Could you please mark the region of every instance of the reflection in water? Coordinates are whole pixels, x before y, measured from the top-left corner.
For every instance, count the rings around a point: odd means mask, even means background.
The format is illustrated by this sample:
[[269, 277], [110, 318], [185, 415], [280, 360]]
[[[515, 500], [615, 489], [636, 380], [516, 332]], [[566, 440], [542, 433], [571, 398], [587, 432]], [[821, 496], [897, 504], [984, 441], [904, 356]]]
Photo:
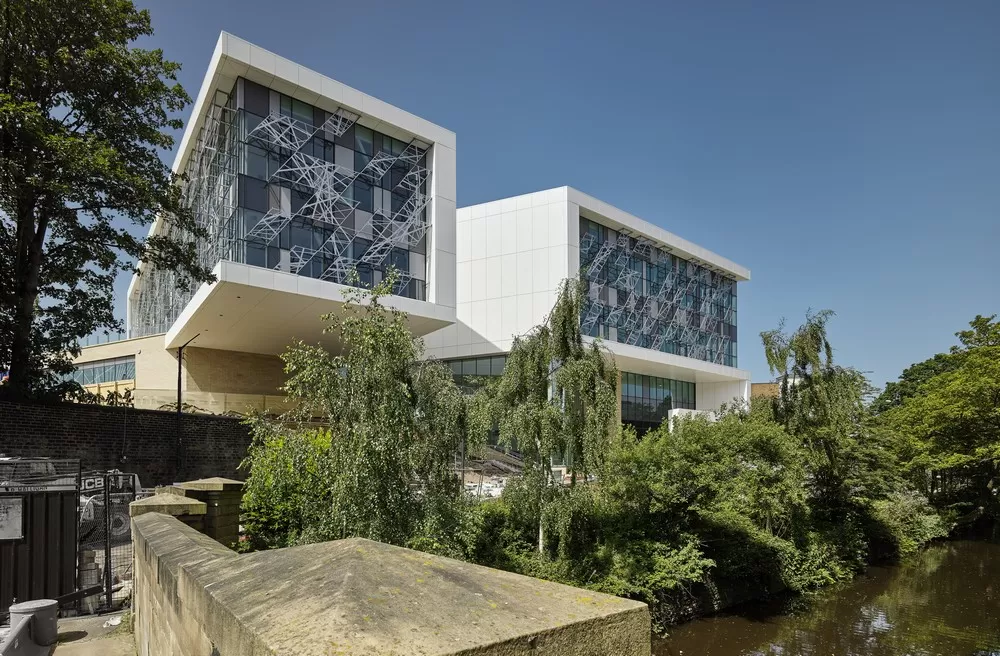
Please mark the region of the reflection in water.
[[654, 655], [666, 656], [1000, 656], [1000, 545], [980, 542], [951, 542], [933, 546], [900, 567], [870, 568], [866, 574], [851, 583], [822, 594], [804, 610], [788, 612], [765, 604], [748, 604], [732, 613], [698, 620], [674, 628], [669, 638], [654, 643]]

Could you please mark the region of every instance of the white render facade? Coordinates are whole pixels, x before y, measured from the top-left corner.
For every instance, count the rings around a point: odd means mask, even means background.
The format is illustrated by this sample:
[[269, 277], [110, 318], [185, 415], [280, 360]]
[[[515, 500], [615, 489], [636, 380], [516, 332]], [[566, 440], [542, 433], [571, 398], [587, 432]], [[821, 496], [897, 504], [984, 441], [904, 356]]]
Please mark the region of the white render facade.
[[[279, 355], [295, 340], [340, 348], [319, 317], [342, 307], [354, 273], [363, 285], [377, 284], [391, 267], [403, 273], [386, 304], [407, 312], [411, 332], [424, 338], [427, 357], [446, 361], [456, 375], [498, 375], [514, 340], [546, 320], [564, 279], [586, 277], [590, 292], [580, 322], [587, 339], [602, 338], [620, 370], [621, 419], [644, 431], [680, 414], [713, 410], [735, 399], [749, 399], [750, 373], [737, 368], [737, 282], [749, 280], [750, 270], [573, 188], [561, 187], [456, 209], [456, 134], [224, 32], [218, 42], [174, 162], [175, 172], [188, 174], [185, 195], [210, 238], [197, 242], [202, 263], [212, 268], [218, 280], [187, 292], [177, 291], [172, 271], [140, 271], [128, 289], [128, 341], [86, 348], [77, 360], [84, 385], [121, 387], [119, 371], [132, 372], [125, 386], [136, 391], [140, 407], [157, 407], [171, 397], [178, 349], [185, 345], [183, 389], [197, 407], [231, 411], [250, 401], [261, 411], [277, 406], [283, 373]], [[164, 358], [150, 358], [150, 344], [162, 345]], [[169, 229], [158, 220], [150, 234]]]

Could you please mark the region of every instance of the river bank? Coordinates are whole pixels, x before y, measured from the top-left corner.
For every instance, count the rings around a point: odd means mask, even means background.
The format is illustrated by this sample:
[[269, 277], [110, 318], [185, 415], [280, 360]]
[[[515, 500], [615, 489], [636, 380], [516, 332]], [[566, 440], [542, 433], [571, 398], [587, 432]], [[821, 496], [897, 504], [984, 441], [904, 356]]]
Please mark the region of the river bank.
[[898, 566], [872, 566], [855, 580], [828, 589], [807, 600], [795, 599], [772, 602], [751, 602], [714, 616], [697, 619], [672, 628], [667, 638], [654, 640], [654, 656], [760, 656], [823, 653], [863, 656], [901, 656], [905, 654], [955, 654], [985, 656], [1000, 654], [1000, 544], [970, 541], [938, 542]]

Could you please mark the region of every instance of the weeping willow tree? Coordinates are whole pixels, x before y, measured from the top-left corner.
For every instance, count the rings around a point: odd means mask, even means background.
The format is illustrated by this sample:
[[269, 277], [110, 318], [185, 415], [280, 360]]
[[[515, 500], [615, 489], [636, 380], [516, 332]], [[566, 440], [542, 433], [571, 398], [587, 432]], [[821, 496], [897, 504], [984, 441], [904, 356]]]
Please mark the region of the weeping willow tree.
[[269, 547], [355, 536], [438, 551], [455, 533], [461, 509], [462, 486], [454, 470], [455, 455], [467, 437], [466, 400], [445, 365], [423, 359], [422, 342], [410, 333], [406, 314], [383, 304], [382, 299], [390, 294], [396, 277], [394, 273], [371, 290], [348, 287], [342, 312], [323, 316], [328, 325], [324, 332], [335, 335], [342, 348], [333, 355], [322, 346], [296, 342], [282, 355], [288, 379], [284, 389], [296, 408], [275, 420], [258, 418], [252, 423], [255, 440], [244, 466], [250, 469], [244, 496], [245, 521], [254, 546]]
[[874, 390], [862, 372], [834, 364], [832, 347], [827, 336], [827, 324], [835, 314], [829, 310], [807, 313], [805, 323], [793, 332], [787, 334], [782, 327], [760, 333], [771, 375], [778, 374], [779, 396], [773, 401], [774, 417], [791, 434], [801, 439], [813, 455], [812, 467], [816, 495], [826, 509], [843, 508], [851, 497], [880, 497], [898, 482], [890, 452], [869, 429], [865, 400]]
[[552, 459], [561, 457], [568, 469], [573, 487], [599, 469], [614, 432], [617, 413], [617, 369], [597, 341], [585, 346], [580, 330], [579, 319], [583, 292], [579, 281], [567, 280], [562, 283], [556, 304], [544, 323], [514, 340], [503, 375], [479, 391], [476, 411], [498, 427], [500, 445], [520, 451], [525, 462], [521, 483], [527, 490], [531, 505], [529, 512], [538, 520], [538, 549], [542, 552], [545, 540], [543, 519], [546, 503], [556, 485], [552, 469]]

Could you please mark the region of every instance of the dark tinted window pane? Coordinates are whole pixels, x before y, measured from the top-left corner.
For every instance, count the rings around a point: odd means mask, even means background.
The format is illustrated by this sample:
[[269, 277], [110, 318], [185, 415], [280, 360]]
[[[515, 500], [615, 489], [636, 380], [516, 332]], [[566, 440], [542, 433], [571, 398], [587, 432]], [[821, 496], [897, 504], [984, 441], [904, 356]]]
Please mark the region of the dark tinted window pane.
[[358, 202], [357, 208], [369, 212], [374, 211], [373, 198], [373, 187], [367, 183], [358, 181], [354, 183], [354, 200]]
[[279, 266], [281, 259], [281, 249], [274, 247], [269, 247], [267, 250], [267, 258], [266, 267], [273, 269]]
[[253, 266], [263, 267], [266, 266], [266, 256], [265, 247], [248, 241], [246, 249], [246, 264]]
[[368, 240], [356, 237], [353, 242], [353, 256], [355, 260], [360, 259], [365, 253], [370, 245]]
[[246, 208], [263, 212], [266, 212], [268, 208], [267, 193], [267, 186], [264, 181], [240, 175], [240, 205]]
[[357, 269], [359, 279], [362, 286], [371, 288], [373, 280], [373, 273], [371, 268], [367, 266], [358, 266]]
[[390, 255], [390, 260], [389, 264], [400, 271], [405, 273], [409, 271], [409, 252], [401, 249], [393, 249]]
[[371, 129], [358, 125], [354, 125], [354, 131], [355, 135], [354, 150], [358, 151], [370, 157], [374, 154], [373, 149], [373, 133]]
[[397, 193], [391, 193], [391, 210], [394, 215], [401, 209], [407, 198], [404, 196]]
[[296, 221], [292, 223], [291, 227], [290, 242], [291, 246], [299, 245], [307, 247], [312, 247], [313, 241], [313, 233], [310, 226], [303, 222]]
[[244, 79], [244, 108], [250, 112], [262, 117], [269, 115], [269, 90], [265, 87], [249, 80]]
[[341, 135], [342, 136], [336, 138], [335, 142], [339, 145], [353, 150], [355, 146], [355, 126], [352, 126]]
[[307, 103], [304, 102], [297, 99], [292, 99], [292, 117], [308, 125], [312, 125], [313, 119], [313, 107]]
[[252, 146], [248, 146], [246, 150], [246, 174], [251, 177], [263, 180], [267, 179], [268, 175], [268, 165], [266, 152], [261, 148]]
[[244, 235], [252, 230], [257, 224], [263, 216], [263, 212], [244, 209], [242, 211], [244, 226]]
[[305, 204], [309, 199], [311, 195], [293, 190], [291, 193], [291, 211], [293, 215], [301, 213]]

